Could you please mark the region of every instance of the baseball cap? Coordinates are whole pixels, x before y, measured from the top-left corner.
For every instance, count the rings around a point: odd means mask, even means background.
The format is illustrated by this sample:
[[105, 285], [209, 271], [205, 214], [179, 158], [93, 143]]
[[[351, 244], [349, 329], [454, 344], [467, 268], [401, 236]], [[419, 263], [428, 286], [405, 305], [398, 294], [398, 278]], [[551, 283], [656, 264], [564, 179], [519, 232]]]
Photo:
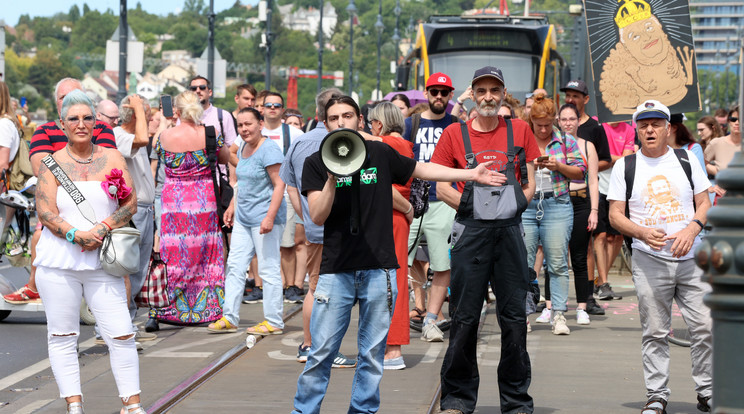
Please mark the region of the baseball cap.
[[492, 77], [496, 79], [504, 85], [505, 83], [503, 75], [501, 70], [495, 67], [491, 66], [486, 66], [476, 70], [471, 81], [471, 85], [473, 85], [479, 80], [486, 77]]
[[586, 84], [583, 80], [570, 80], [564, 87], [559, 90], [562, 92], [569, 90], [571, 90], [579, 92], [585, 95], [589, 95], [588, 88]]
[[632, 118], [634, 122], [645, 119], [656, 118], [664, 119], [668, 121], [670, 120], [670, 112], [668, 108], [660, 102], [656, 100], [648, 100], [638, 106]]
[[442, 86], [447, 87], [450, 89], [454, 89], [452, 85], [452, 81], [448, 75], [438, 72], [431, 75], [428, 79], [426, 83], [426, 90], [430, 87], [437, 86]]

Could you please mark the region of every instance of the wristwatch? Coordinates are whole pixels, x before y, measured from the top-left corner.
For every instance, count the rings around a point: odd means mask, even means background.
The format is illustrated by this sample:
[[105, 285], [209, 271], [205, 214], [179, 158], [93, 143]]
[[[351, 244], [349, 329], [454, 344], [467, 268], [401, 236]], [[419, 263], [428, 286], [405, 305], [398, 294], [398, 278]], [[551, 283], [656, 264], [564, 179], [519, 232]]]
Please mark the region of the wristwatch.
[[77, 229], [73, 227], [73, 228], [69, 230], [66, 234], [66, 240], [71, 243], [74, 244], [76, 243], [74, 242], [75, 232], [79, 229]]

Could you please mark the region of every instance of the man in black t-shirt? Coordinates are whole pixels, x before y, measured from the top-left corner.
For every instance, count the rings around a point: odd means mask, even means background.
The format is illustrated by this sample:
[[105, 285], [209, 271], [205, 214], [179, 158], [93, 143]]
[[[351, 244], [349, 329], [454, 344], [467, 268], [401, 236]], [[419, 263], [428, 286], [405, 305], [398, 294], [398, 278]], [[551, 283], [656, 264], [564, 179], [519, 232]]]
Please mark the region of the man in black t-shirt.
[[[570, 80], [561, 91], [565, 93], [565, 102], [574, 104], [580, 112], [580, 123], [577, 133], [579, 137], [593, 143], [597, 151], [599, 162], [599, 172], [612, 168], [612, 158], [606, 133], [603, 127], [593, 118], [586, 114], [585, 107], [590, 100], [589, 93], [586, 83], [581, 80]], [[611, 299], [614, 295], [607, 281], [607, 277], [610, 265], [607, 261], [607, 252], [610, 247], [607, 241], [607, 232], [609, 227], [608, 204], [605, 194], [600, 194], [598, 214], [598, 224], [593, 234], [594, 238], [593, 246], [595, 252], [599, 283], [606, 287], [600, 293], [600, 299]], [[587, 313], [596, 315], [604, 314], [604, 310], [595, 303], [593, 295], [591, 295], [587, 304]], [[593, 274], [593, 269], [589, 269], [590, 274]], [[589, 288], [594, 289], [594, 285]]]
[[[453, 182], [475, 180], [486, 185], [501, 185], [507, 181], [505, 175], [486, 169], [493, 163], [485, 163], [472, 170], [458, 170], [431, 163], [419, 163], [402, 155], [382, 142], [368, 141], [366, 160], [360, 172], [359, 194], [360, 218], [357, 234], [350, 233], [352, 177], [335, 177], [326, 170], [319, 151], [306, 158], [302, 175], [302, 192], [308, 199], [310, 218], [316, 225], [324, 225], [323, 249], [319, 280], [314, 294], [315, 298], [310, 325], [313, 340], [305, 367], [299, 378], [293, 413], [319, 412], [327, 388], [331, 367], [349, 323], [351, 310], [355, 303], [359, 303], [358, 363], [351, 398], [349, 412], [378, 412], [380, 403], [379, 386], [382, 376], [387, 335], [397, 294], [396, 274], [395, 270], [398, 266], [394, 248], [392, 224], [392, 183], [404, 184], [413, 176], [423, 179]], [[326, 105], [325, 124], [329, 132], [342, 127], [357, 129], [361, 119], [358, 105], [349, 96], [333, 96]]]

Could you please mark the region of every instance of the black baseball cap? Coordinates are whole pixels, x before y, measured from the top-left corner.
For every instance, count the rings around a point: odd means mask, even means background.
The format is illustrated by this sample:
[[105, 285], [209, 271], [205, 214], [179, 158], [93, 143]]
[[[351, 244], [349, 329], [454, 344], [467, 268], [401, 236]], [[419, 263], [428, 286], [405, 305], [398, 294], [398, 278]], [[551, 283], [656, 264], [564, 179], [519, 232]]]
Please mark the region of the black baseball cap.
[[564, 87], [559, 90], [562, 92], [566, 92], [567, 90], [571, 90], [579, 92], [585, 95], [589, 95], [588, 88], [586, 84], [583, 80], [570, 80]]
[[491, 66], [487, 66], [479, 69], [475, 71], [473, 78], [471, 82], [471, 86], [475, 84], [479, 80], [486, 77], [491, 77], [496, 79], [504, 85], [505, 83], [503, 75], [501, 70], [495, 67]]

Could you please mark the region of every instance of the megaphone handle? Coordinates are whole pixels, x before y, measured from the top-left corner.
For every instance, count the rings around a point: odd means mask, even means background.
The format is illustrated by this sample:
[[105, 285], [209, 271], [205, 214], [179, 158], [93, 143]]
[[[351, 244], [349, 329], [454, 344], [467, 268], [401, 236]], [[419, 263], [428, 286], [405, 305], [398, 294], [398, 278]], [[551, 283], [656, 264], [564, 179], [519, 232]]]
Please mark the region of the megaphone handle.
[[352, 197], [351, 204], [350, 227], [350, 233], [353, 235], [357, 235], [359, 232], [360, 218], [360, 175], [357, 171], [352, 177], [351, 196]]

